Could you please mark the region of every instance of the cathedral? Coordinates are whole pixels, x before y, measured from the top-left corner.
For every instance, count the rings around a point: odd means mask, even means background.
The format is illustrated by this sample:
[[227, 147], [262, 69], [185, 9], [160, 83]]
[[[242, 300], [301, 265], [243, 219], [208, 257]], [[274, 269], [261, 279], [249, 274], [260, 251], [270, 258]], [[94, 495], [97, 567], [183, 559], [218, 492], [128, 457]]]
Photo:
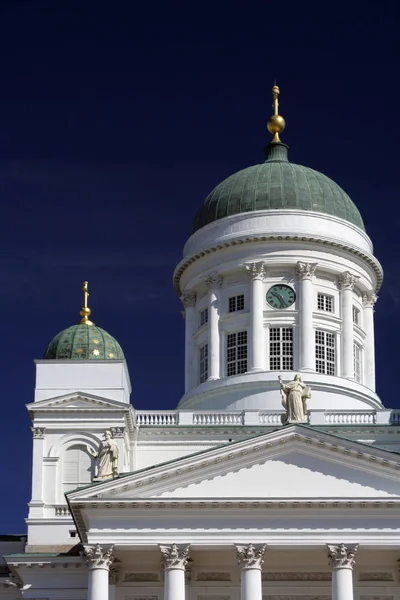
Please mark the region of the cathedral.
[[279, 87], [273, 86], [273, 114], [267, 124], [271, 137], [262, 163], [241, 170], [217, 185], [200, 206], [172, 279], [185, 313], [185, 350], [184, 395], [172, 410], [136, 410], [130, 402], [131, 388], [128, 365], [117, 339], [100, 327], [90, 309], [88, 282], [83, 284], [83, 305], [79, 322], [61, 331], [50, 342], [42, 359], [36, 360], [35, 400], [27, 405], [33, 432], [32, 484], [26, 537], [0, 535], [1, 555], [0, 600], [399, 600], [400, 518], [400, 411], [385, 408], [375, 390], [374, 308], [382, 281], [382, 270], [358, 209], [344, 190], [321, 172], [289, 162], [288, 147], [281, 139], [286, 122], [279, 113]]

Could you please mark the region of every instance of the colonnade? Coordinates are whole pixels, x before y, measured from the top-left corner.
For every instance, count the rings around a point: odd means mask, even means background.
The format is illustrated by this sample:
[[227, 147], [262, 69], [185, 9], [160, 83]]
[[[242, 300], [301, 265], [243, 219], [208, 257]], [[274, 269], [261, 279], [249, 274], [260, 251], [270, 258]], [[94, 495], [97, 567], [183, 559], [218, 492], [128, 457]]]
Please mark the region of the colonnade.
[[[318, 264], [298, 261], [296, 265], [299, 318], [298, 326], [299, 338], [299, 351], [294, 369], [304, 372], [315, 372], [315, 333], [314, 312], [316, 308], [316, 292], [314, 281]], [[248, 368], [248, 372], [268, 371], [267, 348], [264, 330], [264, 312], [266, 308], [264, 282], [267, 276], [267, 265], [260, 261], [245, 266], [249, 281]], [[337, 344], [340, 354], [336, 375], [352, 379], [354, 375], [354, 358], [353, 354], [354, 334], [353, 311], [353, 290], [358, 277], [345, 270], [339, 277], [341, 329], [337, 333]], [[208, 334], [207, 338], [208, 350], [208, 380], [218, 379], [222, 376], [221, 355], [221, 330], [219, 322], [221, 317], [221, 289], [223, 285], [223, 277], [217, 273], [212, 273], [204, 279], [208, 289]], [[197, 350], [194, 336], [198, 327], [196, 308], [196, 294], [192, 291], [185, 291], [181, 298], [185, 308], [186, 329], [185, 380], [185, 392], [198, 385], [197, 376]], [[375, 391], [375, 369], [373, 309], [377, 297], [372, 290], [363, 294], [363, 328], [365, 333], [364, 346], [364, 370], [363, 385]]]
[[[85, 547], [85, 556], [89, 571], [88, 588], [88, 600], [113, 600], [115, 581], [111, 580], [111, 584], [109, 588], [109, 576], [114, 557], [112, 547], [104, 549], [98, 544], [93, 547]], [[161, 561], [164, 572], [164, 600], [185, 600], [186, 595], [185, 572], [189, 557], [190, 545], [180, 546], [173, 544], [169, 546], [160, 546]], [[353, 600], [353, 576], [352, 572], [358, 545], [350, 546], [343, 544], [327, 545], [327, 557], [328, 563], [332, 570], [332, 600]], [[236, 546], [237, 558], [237, 563], [241, 571], [241, 600], [262, 600], [262, 567], [266, 550], [266, 545], [256, 547], [252, 544]]]

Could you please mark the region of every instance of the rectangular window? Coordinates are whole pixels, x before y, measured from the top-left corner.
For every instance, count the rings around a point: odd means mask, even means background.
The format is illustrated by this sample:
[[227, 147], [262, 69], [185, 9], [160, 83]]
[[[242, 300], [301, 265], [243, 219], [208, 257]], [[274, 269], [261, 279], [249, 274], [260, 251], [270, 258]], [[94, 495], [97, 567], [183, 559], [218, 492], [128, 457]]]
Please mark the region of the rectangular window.
[[317, 330], [315, 333], [316, 361], [316, 372], [331, 375], [335, 375], [335, 334]]
[[361, 347], [356, 344], [353, 345], [354, 369], [354, 377], [357, 382], [361, 382]]
[[322, 293], [318, 293], [317, 298], [317, 306], [318, 310], [321, 310], [329, 312], [333, 312], [333, 296], [327, 295]]
[[244, 295], [236, 295], [238, 296], [230, 297], [229, 300], [229, 313], [233, 312], [238, 311], [244, 310]]
[[199, 316], [199, 327], [201, 327], [207, 323], [208, 323], [208, 308], [204, 308], [206, 309], [200, 311]]
[[290, 327], [282, 327], [274, 328], [276, 327], [270, 329], [269, 345], [270, 357], [270, 370], [274, 371], [289, 370], [293, 370], [293, 329]]
[[247, 331], [243, 331], [227, 335], [227, 357], [226, 362], [227, 372], [227, 376], [245, 373], [247, 370]]
[[208, 344], [204, 344], [201, 348], [200, 346], [199, 355], [199, 382], [200, 384], [205, 382], [208, 378]]
[[353, 318], [353, 323], [359, 325], [360, 317], [360, 311], [357, 307], [353, 306], [352, 312]]

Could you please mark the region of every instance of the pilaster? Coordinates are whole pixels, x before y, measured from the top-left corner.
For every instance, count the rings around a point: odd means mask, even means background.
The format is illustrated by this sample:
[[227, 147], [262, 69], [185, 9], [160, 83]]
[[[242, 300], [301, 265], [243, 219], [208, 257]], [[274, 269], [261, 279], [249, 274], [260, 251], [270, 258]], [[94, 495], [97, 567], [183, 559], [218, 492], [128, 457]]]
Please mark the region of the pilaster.
[[374, 330], [374, 307], [378, 297], [373, 290], [370, 290], [364, 294], [362, 299], [363, 303], [363, 320], [364, 330], [366, 335], [364, 349], [364, 382], [367, 387], [375, 392], [375, 353]]

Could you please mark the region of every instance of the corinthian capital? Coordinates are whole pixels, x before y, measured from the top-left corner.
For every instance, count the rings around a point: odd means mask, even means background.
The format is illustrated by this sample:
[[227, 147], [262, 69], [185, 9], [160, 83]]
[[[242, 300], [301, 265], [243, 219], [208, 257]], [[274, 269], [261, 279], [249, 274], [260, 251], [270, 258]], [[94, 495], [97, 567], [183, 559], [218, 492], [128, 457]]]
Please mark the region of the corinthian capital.
[[266, 276], [266, 266], [264, 262], [256, 262], [249, 264], [245, 265], [245, 268], [248, 274], [251, 279], [259, 279], [263, 280]]
[[221, 288], [222, 284], [222, 276], [215, 272], [209, 275], [205, 278], [205, 282], [209, 289]]
[[160, 545], [161, 557], [161, 562], [164, 570], [175, 568], [176, 569], [185, 569], [186, 566], [189, 559], [189, 551], [190, 545], [183, 546], [179, 547], [177, 544], [173, 544], [170, 546], [164, 546]]
[[343, 544], [337, 545], [327, 545], [328, 558], [329, 564], [333, 569], [346, 568], [352, 568], [355, 563], [355, 557], [358, 549], [358, 545], [351, 546], [347, 547], [347, 546]]
[[339, 279], [339, 285], [341, 290], [350, 290], [352, 291], [356, 282], [358, 278], [347, 271], [343, 272], [345, 273], [342, 273]]
[[370, 290], [364, 294], [362, 298], [362, 302], [364, 307], [373, 307], [377, 301], [378, 297], [374, 291]]
[[252, 568], [257, 568], [261, 569], [262, 565], [264, 561], [264, 555], [266, 548], [266, 544], [257, 549], [253, 544], [249, 544], [245, 546], [236, 545], [237, 555], [237, 563], [241, 569]]
[[196, 302], [196, 293], [194, 292], [188, 291], [184, 291], [180, 299], [183, 304], [185, 308], [195, 306]]
[[84, 546], [84, 553], [87, 566], [91, 569], [97, 568], [101, 568], [108, 569], [112, 563], [114, 559], [113, 552], [113, 546], [111, 546], [105, 550], [98, 544], [94, 546]]
[[300, 280], [301, 279], [306, 279], [311, 280], [315, 273], [317, 265], [317, 263], [310, 263], [300, 262], [301, 261], [297, 262], [297, 274]]
[[31, 427], [31, 430], [33, 434], [33, 438], [36, 439], [44, 439], [45, 437], [45, 433], [46, 429], [43, 427]]

